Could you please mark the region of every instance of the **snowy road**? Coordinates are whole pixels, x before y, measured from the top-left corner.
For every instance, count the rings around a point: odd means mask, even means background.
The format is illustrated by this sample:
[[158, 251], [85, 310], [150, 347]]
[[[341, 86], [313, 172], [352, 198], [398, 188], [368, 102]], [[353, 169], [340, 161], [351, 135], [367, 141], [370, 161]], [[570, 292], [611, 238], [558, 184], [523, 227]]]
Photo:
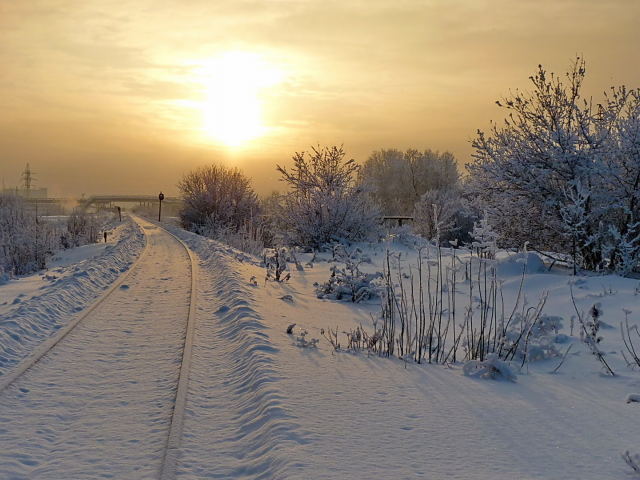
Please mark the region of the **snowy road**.
[[191, 278], [189, 258], [183, 246], [166, 231], [142, 221], [149, 243], [148, 253], [123, 284], [38, 363], [0, 395], [0, 471], [5, 479], [76, 479], [99, 478], [141, 479], [158, 478], [165, 451], [180, 369], [190, 300]]

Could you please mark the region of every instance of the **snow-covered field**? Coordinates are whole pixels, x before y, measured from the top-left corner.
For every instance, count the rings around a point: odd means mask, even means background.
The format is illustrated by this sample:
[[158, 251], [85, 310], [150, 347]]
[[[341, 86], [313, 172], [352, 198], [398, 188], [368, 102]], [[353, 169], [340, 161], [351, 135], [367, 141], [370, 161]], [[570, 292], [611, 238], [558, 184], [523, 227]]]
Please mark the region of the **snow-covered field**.
[[[640, 448], [640, 433], [634, 421], [639, 405], [625, 402], [628, 393], [640, 391], [640, 373], [628, 369], [621, 355], [622, 342], [618, 323], [625, 317], [621, 308], [636, 309], [629, 317], [630, 324], [640, 323], [638, 281], [612, 276], [580, 277], [574, 288], [578, 308], [587, 311], [594, 302], [600, 302], [608, 328], [601, 331], [601, 346], [616, 376], [607, 376], [596, 357], [578, 340], [578, 329], [558, 348], [562, 354], [573, 341], [574, 345], [562, 367], [553, 375], [561, 357], [533, 363], [519, 375], [516, 383], [463, 377], [461, 365], [419, 365], [342, 349], [336, 352], [320, 332], [336, 326], [341, 333], [361, 325], [372, 332], [371, 314], [380, 310], [375, 301], [365, 305], [317, 299], [313, 284], [328, 280], [330, 263], [319, 262], [301, 272], [294, 269], [288, 283], [264, 282], [265, 270], [242, 254], [188, 233], [180, 234], [201, 257], [203, 270], [214, 271], [212, 264], [224, 264], [209, 293], [223, 309], [211, 309], [212, 321], [220, 327], [230, 322], [242, 332], [242, 340], [219, 333], [206, 344], [217, 352], [219, 367], [210, 371], [227, 370], [228, 377], [222, 381], [230, 397], [248, 409], [246, 395], [256, 399], [253, 411], [263, 412], [258, 442], [269, 455], [255, 460], [251, 444], [240, 435], [244, 421], [241, 413], [227, 413], [239, 423], [234, 427], [227, 423], [228, 437], [217, 438], [215, 443], [226, 442], [227, 447], [211, 447], [226, 452], [226, 463], [202, 450], [192, 453], [188, 461], [208, 465], [198, 473], [220, 471], [221, 465], [229, 465], [229, 474], [220, 474], [220, 478], [252, 478], [264, 466], [264, 478], [559, 478], [628, 478], [630, 470], [619, 457], [622, 450]], [[569, 294], [569, 282], [577, 280], [564, 271], [542, 271], [525, 275], [525, 293], [533, 305], [544, 290], [549, 292], [545, 313], [564, 317], [562, 333], [569, 335], [569, 318], [576, 313]], [[501, 270], [506, 303], [514, 302], [521, 279], [522, 264], [505, 261]], [[374, 262], [367, 268], [381, 270], [386, 244], [377, 244], [368, 252]], [[192, 425], [205, 439], [209, 423], [195, 411]], [[219, 295], [218, 284], [238, 283], [232, 297]], [[296, 339], [305, 330], [307, 339], [320, 339], [316, 347], [302, 347]], [[397, 242], [389, 248], [415, 259], [413, 250]], [[208, 408], [220, 410], [225, 403], [210, 397]], [[252, 370], [241, 375], [233, 367], [239, 363]], [[297, 256], [303, 266], [311, 258], [310, 254]], [[294, 335], [286, 335], [287, 326], [295, 322]], [[292, 302], [281, 299], [291, 294]], [[204, 390], [212, 388], [202, 380]], [[255, 275], [258, 285], [249, 282]]]
[[[328, 252], [301, 272], [292, 267], [289, 282], [265, 281], [265, 270], [257, 259], [192, 234], [168, 227], [194, 250], [199, 262], [196, 330], [182, 446], [178, 461], [178, 478], [268, 478], [599, 479], [632, 478], [632, 470], [619, 458], [622, 450], [640, 451], [640, 431], [636, 423], [640, 404], [626, 401], [630, 393], [640, 393], [640, 372], [628, 368], [620, 352], [624, 349], [619, 327], [627, 308], [630, 325], [640, 324], [639, 281], [612, 276], [571, 277], [566, 271], [530, 268], [523, 283], [529, 305], [534, 306], [544, 290], [549, 294], [543, 313], [563, 317], [561, 333], [569, 338], [555, 346], [561, 354], [574, 343], [562, 366], [553, 374], [562, 356], [515, 366], [516, 382], [487, 380], [463, 375], [461, 363], [439, 365], [419, 364], [348, 349], [345, 332], [361, 326], [373, 332], [371, 316], [380, 310], [376, 299], [360, 304], [317, 298], [314, 284], [329, 280]], [[89, 305], [132, 264], [145, 246], [139, 228], [126, 222], [111, 243], [79, 248], [42, 275], [20, 278], [0, 287], [0, 317], [1, 373], [6, 374], [38, 344]], [[25, 432], [21, 439], [12, 428], [12, 418], [28, 414], [28, 400], [9, 396], [9, 389], [0, 398], [0, 478], [49, 478], [28, 465], [39, 440]], [[616, 376], [607, 375], [598, 359], [578, 337], [578, 325], [570, 336], [570, 319], [575, 312], [568, 288], [571, 281], [578, 310], [586, 312], [597, 301], [603, 310], [600, 348]], [[86, 447], [66, 456], [68, 445], [51, 433], [50, 466], [58, 455], [70, 466], [83, 465], [96, 449], [117, 447], [101, 445], [98, 433], [85, 427], [76, 441]], [[498, 269], [506, 306], [514, 305], [521, 279], [522, 263], [503, 261]], [[372, 272], [381, 271], [387, 243], [359, 246], [373, 261], [363, 267]], [[129, 443], [130, 429], [122, 428], [121, 442], [131, 450], [124, 461], [133, 472], [139, 467], [137, 443]], [[410, 263], [416, 259], [415, 250], [397, 241], [387, 245]], [[320, 331], [338, 328], [341, 345], [336, 352]], [[28, 474], [2, 476], [2, 466], [19, 462]], [[103, 478], [109, 468], [98, 462], [94, 475], [86, 468], [80, 478]], [[79, 382], [72, 392], [80, 409], [89, 393]], [[121, 462], [113, 478], [127, 478]], [[301, 265], [306, 265], [312, 254], [297, 254]], [[465, 283], [459, 279], [460, 301], [464, 301]], [[173, 280], [160, 295], [171, 295]], [[124, 381], [128, 372], [114, 364]], [[319, 340], [315, 346], [301, 346], [313, 339]], [[56, 422], [74, 422], [73, 418], [60, 418]], [[292, 335], [285, 332], [295, 322]], [[56, 397], [47, 391], [48, 402]]]

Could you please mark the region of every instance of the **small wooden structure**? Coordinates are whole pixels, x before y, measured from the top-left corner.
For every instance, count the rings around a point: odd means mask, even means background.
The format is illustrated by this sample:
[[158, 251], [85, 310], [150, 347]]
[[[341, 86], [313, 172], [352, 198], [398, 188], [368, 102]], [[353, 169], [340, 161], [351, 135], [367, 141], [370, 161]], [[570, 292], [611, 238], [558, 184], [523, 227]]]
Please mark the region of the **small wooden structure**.
[[404, 222], [409, 221], [413, 221], [414, 219], [413, 217], [409, 216], [383, 216], [383, 222], [386, 223], [389, 221], [397, 221], [397, 223], [398, 227], [402, 227], [403, 223]]

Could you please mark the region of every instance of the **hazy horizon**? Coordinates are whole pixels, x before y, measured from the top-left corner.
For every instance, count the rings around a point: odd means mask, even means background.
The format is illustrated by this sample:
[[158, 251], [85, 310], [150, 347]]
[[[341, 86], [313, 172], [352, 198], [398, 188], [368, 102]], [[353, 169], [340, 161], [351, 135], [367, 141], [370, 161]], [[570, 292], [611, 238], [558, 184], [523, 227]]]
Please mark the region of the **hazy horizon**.
[[18, 186], [27, 162], [35, 173], [35, 186], [48, 188], [50, 197], [78, 197], [82, 194], [178, 194], [176, 186], [183, 173], [205, 164], [220, 163], [242, 169], [261, 196], [281, 187], [275, 165], [289, 165], [294, 153], [318, 145], [344, 144], [347, 156], [363, 163], [372, 151], [388, 148], [451, 151], [462, 168], [471, 158], [470, 140], [478, 129], [488, 131], [490, 120], [502, 120], [506, 113], [494, 104], [513, 89], [527, 90], [539, 64], [561, 76], [578, 54], [588, 63], [585, 90], [597, 102], [610, 86], [640, 87], [640, 66], [633, 59], [639, 40], [640, 3], [630, 1], [455, 1], [277, 1], [142, 0], [138, 2], [51, 0], [13, 2], [0, 0], [0, 172], [7, 187]]

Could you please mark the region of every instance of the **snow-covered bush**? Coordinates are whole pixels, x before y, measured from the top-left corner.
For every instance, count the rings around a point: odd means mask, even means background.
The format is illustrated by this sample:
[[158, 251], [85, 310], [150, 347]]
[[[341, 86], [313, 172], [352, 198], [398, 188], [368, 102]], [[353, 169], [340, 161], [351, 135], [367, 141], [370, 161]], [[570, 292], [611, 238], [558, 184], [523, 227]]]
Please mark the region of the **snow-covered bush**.
[[182, 179], [178, 184], [183, 202], [183, 206], [179, 213], [180, 221], [183, 228], [196, 233], [206, 233], [210, 236], [225, 235], [238, 232], [242, 227], [247, 227], [255, 220], [259, 213], [259, 206], [257, 196], [251, 187], [250, 180], [237, 168], [232, 169], [224, 166], [208, 165], [199, 168], [184, 175]]
[[61, 246], [66, 249], [93, 243], [97, 243], [100, 239], [104, 225], [105, 218], [97, 214], [90, 214], [81, 209], [74, 209], [67, 219], [66, 231], [61, 234]]
[[465, 376], [469, 376], [488, 379], [501, 380], [516, 381], [517, 376], [510, 366], [499, 358], [497, 354], [488, 354], [485, 360], [481, 361], [477, 360], [473, 360], [466, 362], [463, 366], [463, 373]]
[[283, 247], [279, 248], [271, 249], [264, 249], [262, 255], [262, 264], [266, 270], [266, 279], [272, 279], [277, 282], [288, 280], [289, 277], [282, 275], [288, 270], [287, 257], [287, 249]]
[[45, 221], [19, 197], [15, 195], [0, 194], [0, 266], [7, 272], [18, 275], [29, 273], [36, 270], [45, 268], [47, 261], [59, 248], [59, 234], [53, 226]]
[[362, 302], [379, 295], [380, 287], [374, 280], [381, 278], [381, 273], [372, 274], [362, 273], [355, 264], [350, 264], [342, 268], [333, 265], [330, 269], [332, 273], [328, 281], [315, 287], [318, 298], [356, 302]]
[[364, 240], [375, 234], [379, 227], [379, 212], [369, 194], [371, 188], [366, 184], [357, 182], [357, 174], [361, 167], [352, 160], [344, 162], [345, 153], [342, 147], [314, 148], [308, 156], [304, 152], [295, 154], [293, 158], [294, 166], [290, 171], [283, 167], [277, 166], [278, 171], [290, 190], [287, 194], [279, 196], [274, 221], [280, 233], [288, 244], [316, 249], [333, 241], [355, 241]]
[[613, 270], [620, 275], [625, 277], [634, 271], [638, 264], [640, 245], [640, 223], [635, 223], [634, 225], [630, 225], [624, 233], [619, 230], [617, 226], [613, 225], [609, 227], [610, 240], [604, 248], [604, 256], [610, 259], [610, 265]]
[[[558, 331], [562, 328], [561, 318], [556, 316], [541, 315], [537, 317], [533, 315], [527, 315], [523, 317], [520, 313], [516, 313], [512, 322], [502, 336], [498, 335], [498, 355], [506, 359], [519, 359], [525, 361], [537, 361], [559, 356], [559, 352], [555, 345], [556, 340], [567, 341], [558, 335]], [[534, 314], [538, 309], [530, 311]]]
[[589, 311], [590, 320], [583, 320], [582, 316], [577, 317], [583, 326], [580, 332], [580, 337], [581, 341], [590, 347], [594, 352], [598, 352], [598, 346], [602, 339], [599, 335], [600, 325], [600, 318], [603, 313], [599, 302], [594, 304], [593, 304]]
[[479, 131], [473, 146], [476, 151], [473, 162], [467, 166], [470, 174], [465, 192], [491, 214], [496, 230], [500, 233], [502, 246], [516, 247], [528, 240], [537, 251], [553, 252], [571, 256], [574, 266], [591, 270], [607, 267], [623, 274], [637, 268], [640, 252], [640, 237], [636, 231], [640, 213], [640, 90], [628, 90], [624, 87], [614, 88], [601, 104], [583, 101], [580, 93], [586, 70], [584, 60], [578, 58], [567, 73], [568, 85], [563, 84], [560, 78], [550, 75], [540, 66], [536, 75], [530, 78], [533, 84], [531, 93], [517, 91], [497, 104], [511, 111], [503, 124], [492, 123], [489, 136]]
[[589, 311], [590, 320], [585, 317], [584, 313], [579, 311], [575, 302], [575, 298], [573, 294], [573, 282], [569, 284], [572, 302], [580, 325], [580, 338], [583, 343], [588, 346], [592, 352], [598, 359], [609, 374], [615, 377], [615, 374], [604, 358], [604, 353], [600, 350], [599, 345], [603, 338], [598, 335], [601, 324], [600, 319], [603, 313], [599, 303], [594, 304]]
[[328, 281], [315, 287], [318, 298], [322, 298], [355, 302], [362, 302], [371, 298], [379, 296], [381, 289], [380, 282], [376, 281], [382, 277], [382, 273], [378, 272], [373, 274], [361, 272], [359, 266], [364, 262], [370, 261], [369, 257], [363, 254], [362, 250], [358, 248], [349, 253], [344, 245], [338, 244], [333, 249], [335, 261], [344, 262], [344, 267], [339, 267], [335, 265], [330, 268], [331, 275]]

